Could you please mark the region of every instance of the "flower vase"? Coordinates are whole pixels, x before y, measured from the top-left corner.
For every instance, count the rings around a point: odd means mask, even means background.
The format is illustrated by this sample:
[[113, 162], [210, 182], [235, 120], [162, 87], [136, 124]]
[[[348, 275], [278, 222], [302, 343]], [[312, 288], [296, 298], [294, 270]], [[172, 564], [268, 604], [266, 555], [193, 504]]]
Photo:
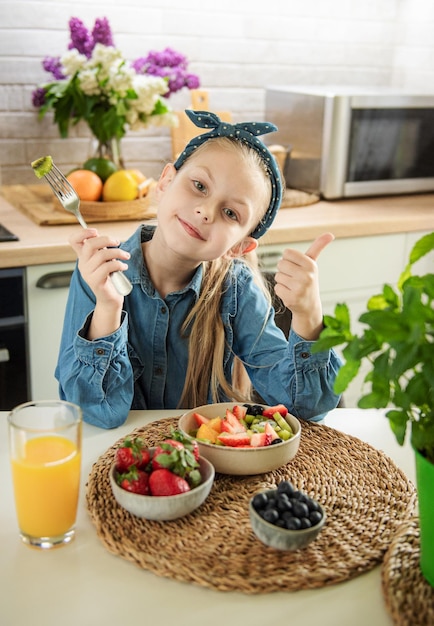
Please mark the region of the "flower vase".
[[88, 158], [104, 158], [114, 163], [117, 169], [125, 169], [125, 167], [122, 155], [121, 144], [121, 139], [114, 137], [106, 141], [102, 141], [94, 137], [91, 142], [90, 157]]

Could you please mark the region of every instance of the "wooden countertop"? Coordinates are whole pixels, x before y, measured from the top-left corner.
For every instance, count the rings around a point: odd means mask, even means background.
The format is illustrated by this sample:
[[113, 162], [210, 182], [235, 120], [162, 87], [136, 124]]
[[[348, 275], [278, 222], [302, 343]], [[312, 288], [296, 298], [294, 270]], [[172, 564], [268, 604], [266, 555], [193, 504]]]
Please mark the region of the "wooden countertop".
[[[360, 237], [392, 233], [434, 230], [434, 194], [394, 196], [333, 201], [321, 201], [302, 207], [281, 209], [268, 233], [261, 240], [261, 245], [277, 244], [310, 241], [323, 232], [330, 231], [338, 238]], [[75, 260], [75, 255], [68, 242], [68, 237], [79, 225], [60, 225], [40, 226], [11, 204], [1, 194], [2, 189], [0, 186], [0, 223], [20, 238], [17, 242], [0, 242], [0, 268], [68, 262]], [[115, 236], [121, 240], [127, 239], [142, 222], [134, 220], [91, 224], [102, 232]]]

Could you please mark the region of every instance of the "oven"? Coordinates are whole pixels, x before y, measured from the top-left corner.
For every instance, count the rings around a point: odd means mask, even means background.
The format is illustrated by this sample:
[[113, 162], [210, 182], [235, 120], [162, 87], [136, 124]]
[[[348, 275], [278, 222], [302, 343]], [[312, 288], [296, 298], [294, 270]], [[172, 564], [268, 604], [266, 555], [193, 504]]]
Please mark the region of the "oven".
[[27, 319], [25, 299], [25, 268], [11, 268], [9, 269], [0, 269], [0, 410], [9, 410], [21, 403], [29, 400], [29, 369], [27, 356], [28, 352], [27, 337]]

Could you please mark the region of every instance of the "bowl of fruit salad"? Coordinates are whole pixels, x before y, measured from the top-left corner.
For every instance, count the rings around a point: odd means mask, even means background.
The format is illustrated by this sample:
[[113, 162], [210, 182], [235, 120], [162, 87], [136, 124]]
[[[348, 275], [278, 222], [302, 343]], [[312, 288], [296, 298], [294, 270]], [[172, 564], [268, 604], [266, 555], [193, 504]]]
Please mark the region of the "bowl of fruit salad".
[[322, 530], [326, 520], [326, 514], [322, 506], [315, 500], [305, 493], [296, 489], [289, 481], [285, 480], [278, 484], [277, 488], [258, 492], [249, 500], [249, 516], [252, 529], [258, 539], [268, 546], [280, 550], [296, 550], [304, 548], [314, 540]]
[[294, 458], [299, 448], [301, 428], [299, 420], [291, 415], [282, 404], [273, 407], [251, 404], [216, 403], [198, 407], [182, 415], [178, 423], [178, 428], [185, 436], [189, 437], [198, 444], [200, 455], [212, 463], [217, 473], [235, 475], [254, 475], [274, 470], [286, 464]]
[[161, 521], [175, 520], [190, 513], [199, 507], [207, 498], [212, 488], [215, 472], [213, 465], [206, 459], [200, 456], [198, 446], [189, 439], [185, 439], [179, 431], [173, 431], [171, 437], [164, 440], [157, 446], [147, 447], [140, 437], [126, 438], [116, 450], [115, 459], [110, 469], [109, 477], [113, 495], [118, 504], [137, 517]]

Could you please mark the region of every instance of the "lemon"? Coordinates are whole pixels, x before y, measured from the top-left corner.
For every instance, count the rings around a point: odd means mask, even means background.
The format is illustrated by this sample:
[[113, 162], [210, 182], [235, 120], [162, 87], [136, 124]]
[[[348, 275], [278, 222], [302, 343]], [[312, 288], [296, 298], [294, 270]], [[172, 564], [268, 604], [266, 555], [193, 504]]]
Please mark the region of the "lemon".
[[132, 175], [135, 179], [138, 184], [139, 184], [147, 180], [147, 177], [138, 169], [126, 169], [126, 171]]
[[104, 158], [90, 158], [84, 163], [83, 168], [84, 169], [92, 171], [100, 177], [103, 182], [112, 174], [118, 170], [116, 164], [112, 161], [108, 159]]
[[137, 198], [138, 190], [138, 185], [136, 180], [127, 170], [118, 170], [109, 176], [105, 182], [103, 188], [103, 201], [130, 201]]

